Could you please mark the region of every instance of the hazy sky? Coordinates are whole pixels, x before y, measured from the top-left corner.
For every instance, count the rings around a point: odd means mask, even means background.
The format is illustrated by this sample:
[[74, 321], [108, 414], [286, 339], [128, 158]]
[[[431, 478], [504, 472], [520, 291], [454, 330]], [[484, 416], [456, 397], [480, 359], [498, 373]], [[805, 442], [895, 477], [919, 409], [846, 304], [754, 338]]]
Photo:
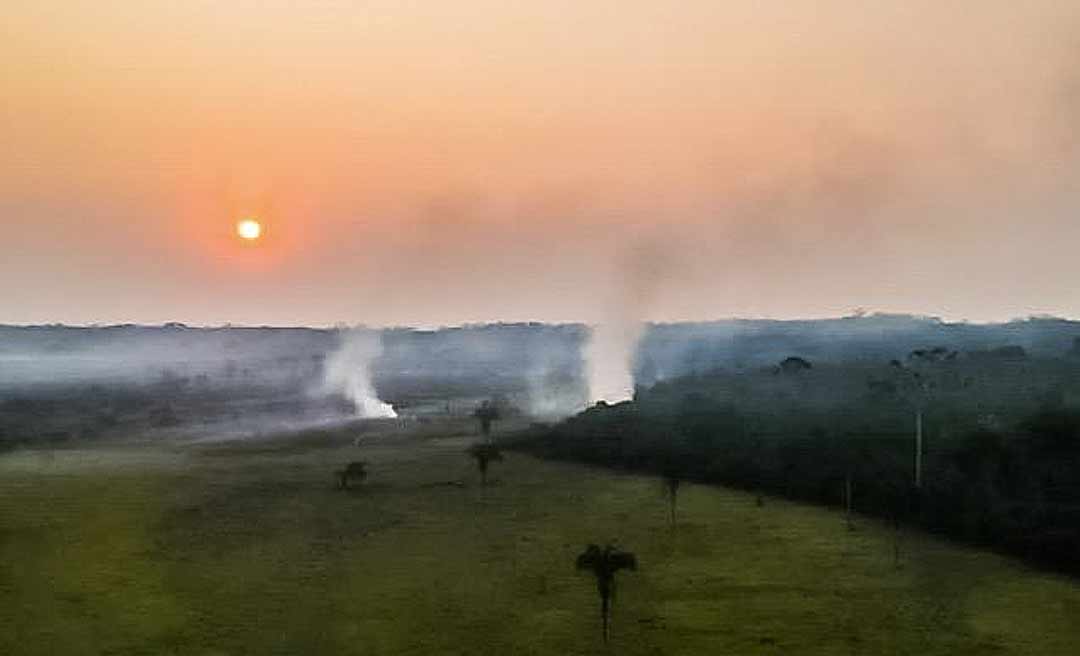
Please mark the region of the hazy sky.
[[[0, 323], [106, 322], [443, 324], [490, 320], [700, 319], [736, 316], [796, 317], [846, 314], [858, 307], [988, 321], [1044, 312], [1080, 317], [1080, 1], [966, 1], [474, 0], [5, 0], [0, 15]], [[246, 215], [262, 219], [266, 237], [256, 245], [239, 243], [233, 224]]]

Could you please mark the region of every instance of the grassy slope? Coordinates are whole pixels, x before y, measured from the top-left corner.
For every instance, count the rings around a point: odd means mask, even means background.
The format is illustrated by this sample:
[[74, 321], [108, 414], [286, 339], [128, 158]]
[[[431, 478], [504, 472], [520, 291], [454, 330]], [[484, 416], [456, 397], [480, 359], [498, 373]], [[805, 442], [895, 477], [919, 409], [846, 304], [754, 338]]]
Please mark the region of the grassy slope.
[[[907, 536], [903, 568], [893, 568], [891, 531], [865, 520], [852, 534], [835, 512], [774, 500], [758, 509], [749, 495], [707, 487], [683, 486], [677, 531], [666, 528], [666, 507], [658, 481], [515, 456], [494, 466], [495, 485], [483, 490], [463, 451], [466, 441], [446, 440], [357, 448], [323, 439], [304, 448], [281, 442], [254, 448], [114, 449], [58, 453], [53, 460], [26, 451], [0, 457], [0, 654], [394, 654], [734, 653], [867, 654], [1070, 654], [1080, 641], [1080, 585], [1031, 571], [998, 557], [969, 551], [925, 537]], [[585, 544], [611, 540], [637, 553], [642, 570], [620, 575], [610, 651], [598, 641], [598, 606], [592, 581], [572, 571], [573, 558]], [[346, 493], [333, 489], [330, 471], [359, 456], [374, 463], [366, 490]], [[464, 488], [437, 484], [461, 478]]]

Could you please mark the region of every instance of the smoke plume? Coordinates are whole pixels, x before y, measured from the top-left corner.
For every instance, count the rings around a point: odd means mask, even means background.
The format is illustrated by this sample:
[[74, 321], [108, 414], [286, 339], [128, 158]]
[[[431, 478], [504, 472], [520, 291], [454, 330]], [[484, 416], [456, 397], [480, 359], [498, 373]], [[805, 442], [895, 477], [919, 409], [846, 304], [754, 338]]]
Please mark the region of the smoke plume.
[[637, 345], [642, 333], [642, 322], [634, 320], [603, 323], [593, 326], [585, 354], [588, 376], [588, 385], [590, 402], [604, 401], [614, 403], [632, 399], [634, 390], [634, 382], [632, 367]]
[[637, 246], [617, 257], [616, 286], [603, 321], [593, 326], [584, 355], [587, 371], [590, 402], [604, 401], [614, 403], [631, 399], [635, 389], [634, 371], [638, 344], [644, 332], [643, 318], [664, 280], [672, 275], [672, 261], [662, 245], [663, 240], [653, 239], [639, 241]]
[[527, 377], [527, 406], [529, 414], [536, 418], [546, 420], [558, 420], [584, 410], [589, 399], [584, 371], [581, 365], [579, 349], [564, 349], [547, 347], [540, 353], [535, 355]]
[[364, 418], [392, 418], [397, 416], [392, 406], [378, 398], [374, 385], [371, 367], [374, 360], [382, 354], [382, 341], [379, 333], [365, 329], [342, 330], [340, 347], [327, 358], [325, 374], [325, 387], [342, 394], [354, 404], [357, 415]]

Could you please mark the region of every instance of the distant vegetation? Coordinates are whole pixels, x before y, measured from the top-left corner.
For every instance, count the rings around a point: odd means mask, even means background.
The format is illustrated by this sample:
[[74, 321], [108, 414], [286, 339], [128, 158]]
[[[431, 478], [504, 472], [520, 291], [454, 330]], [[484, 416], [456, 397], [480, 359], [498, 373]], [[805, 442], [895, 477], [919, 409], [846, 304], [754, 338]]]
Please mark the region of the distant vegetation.
[[[668, 478], [671, 524], [675, 524], [679, 481], [708, 481], [849, 508], [854, 512], [888, 517], [1073, 572], [1080, 568], [1080, 323], [1044, 317], [995, 325], [948, 323], [929, 318], [875, 315], [820, 321], [730, 321], [649, 325], [632, 366], [639, 389], [635, 402], [594, 408], [549, 430], [535, 428], [521, 447], [549, 456], [651, 472]], [[0, 327], [0, 450], [26, 445], [67, 444], [111, 436], [171, 435], [194, 429], [255, 434], [353, 416], [341, 399], [320, 389], [326, 356], [339, 338], [334, 330], [166, 327]], [[480, 433], [522, 422], [531, 400], [570, 399], [581, 382], [581, 346], [588, 332], [582, 325], [498, 324], [433, 330], [394, 329], [383, 332], [383, 353], [372, 364], [380, 397], [392, 402], [404, 419], [421, 423], [432, 417], [479, 423]]]
[[576, 558], [576, 568], [580, 571], [586, 571], [592, 573], [596, 581], [597, 591], [601, 604], [601, 629], [604, 642], [609, 641], [611, 608], [615, 595], [616, 574], [622, 570], [636, 571], [637, 567], [637, 559], [634, 554], [620, 550], [610, 545], [601, 548], [597, 545], [591, 543], [583, 553]]
[[[299, 328], [233, 327], [199, 328], [172, 323], [164, 326], [0, 326], [0, 446], [45, 439], [61, 441], [150, 428], [176, 428], [270, 414], [324, 416], [353, 411], [341, 398], [321, 397], [327, 358], [339, 346], [341, 331]], [[633, 362], [634, 379], [642, 385], [723, 371], [745, 371], [778, 367], [786, 357], [796, 357], [784, 367], [797, 373], [803, 361], [816, 369], [838, 363], [882, 362], [917, 349], [960, 352], [971, 361], [1027, 356], [1036, 359], [1069, 357], [1080, 361], [1080, 323], [1044, 317], [990, 325], [956, 323], [905, 315], [872, 315], [810, 321], [731, 320], [695, 323], [650, 324], [644, 332]], [[482, 399], [505, 399], [509, 405], [545, 418], [562, 416], [580, 406], [586, 396], [581, 351], [589, 330], [581, 324], [506, 323], [425, 330], [399, 328], [382, 331], [383, 352], [371, 364], [377, 395], [406, 417], [468, 416]]]
[[485, 438], [489, 438], [493, 423], [501, 418], [502, 414], [497, 403], [490, 400], [484, 400], [477, 408], [474, 412], [474, 416], [478, 419], [480, 426], [481, 433]]
[[335, 477], [341, 489], [349, 489], [350, 484], [354, 483], [361, 484], [365, 481], [368, 475], [367, 468], [367, 463], [363, 461], [355, 461], [349, 463], [344, 469], [335, 472]]
[[[797, 356], [754, 370], [722, 370], [670, 380], [639, 390], [633, 402], [598, 406], [551, 428], [534, 428], [512, 446], [544, 456], [655, 473], [668, 481], [689, 480], [729, 485], [780, 496], [849, 508], [855, 512], [881, 516], [897, 523], [896, 560], [900, 560], [900, 526], [908, 523], [973, 544], [1004, 551], [1045, 566], [1080, 575], [1080, 365], [1074, 358], [1033, 358], [1022, 348], [1009, 347], [962, 352], [930, 346], [882, 362], [819, 363]], [[675, 487], [667, 483], [674, 517]]]
[[467, 452], [474, 460], [481, 478], [481, 484], [486, 486], [487, 482], [487, 475], [491, 463], [496, 462], [501, 462], [503, 459], [503, 455], [499, 447], [494, 444], [488, 443], [479, 443], [473, 445], [468, 448]]

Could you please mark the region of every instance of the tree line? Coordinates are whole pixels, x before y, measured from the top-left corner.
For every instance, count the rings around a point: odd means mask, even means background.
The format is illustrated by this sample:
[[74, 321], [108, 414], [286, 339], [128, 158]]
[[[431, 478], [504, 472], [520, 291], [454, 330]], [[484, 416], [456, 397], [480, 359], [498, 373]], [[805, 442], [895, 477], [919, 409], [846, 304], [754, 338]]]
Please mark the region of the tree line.
[[639, 392], [632, 402], [594, 407], [555, 426], [533, 428], [508, 446], [542, 456], [651, 473], [666, 479], [673, 499], [679, 479], [721, 484], [772, 495], [845, 508], [849, 523], [853, 513], [878, 516], [901, 526], [915, 526], [957, 540], [1017, 556], [1037, 565], [1080, 575], [1080, 410], [1070, 405], [1069, 379], [1055, 363], [1000, 361], [988, 367], [985, 360], [959, 358], [955, 353], [926, 349], [878, 368], [791, 366], [748, 374], [721, 373], [673, 380]]

